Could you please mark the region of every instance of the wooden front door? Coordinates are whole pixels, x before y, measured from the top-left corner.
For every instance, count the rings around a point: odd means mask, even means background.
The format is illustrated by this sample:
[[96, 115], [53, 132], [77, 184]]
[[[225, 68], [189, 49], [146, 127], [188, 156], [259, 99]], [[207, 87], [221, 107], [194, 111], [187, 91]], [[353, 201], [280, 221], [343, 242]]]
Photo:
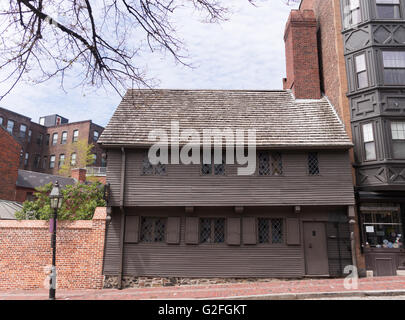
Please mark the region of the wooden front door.
[[329, 269], [327, 251], [327, 242], [326, 237], [325, 224], [321, 222], [304, 222], [304, 237], [305, 253], [306, 275], [329, 275]]

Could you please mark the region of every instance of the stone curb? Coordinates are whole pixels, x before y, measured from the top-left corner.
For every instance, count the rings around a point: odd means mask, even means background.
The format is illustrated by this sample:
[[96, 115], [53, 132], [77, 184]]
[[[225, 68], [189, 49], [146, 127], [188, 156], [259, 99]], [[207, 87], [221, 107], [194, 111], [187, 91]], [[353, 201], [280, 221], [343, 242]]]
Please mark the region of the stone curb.
[[[339, 292], [320, 292], [298, 293], [267, 294], [255, 295], [240, 296], [222, 297], [216, 297], [215, 300], [298, 300], [318, 298], [348, 297], [369, 297], [376, 296], [374, 297], [389, 296], [396, 296], [405, 295], [405, 290], [370, 290], [366, 291]], [[200, 300], [210, 300], [213, 298], [203, 298]]]

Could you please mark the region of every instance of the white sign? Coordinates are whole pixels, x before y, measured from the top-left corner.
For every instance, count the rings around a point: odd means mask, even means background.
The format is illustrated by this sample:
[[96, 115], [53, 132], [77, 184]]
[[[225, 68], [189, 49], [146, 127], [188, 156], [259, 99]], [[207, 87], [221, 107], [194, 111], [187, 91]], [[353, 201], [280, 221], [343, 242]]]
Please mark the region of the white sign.
[[369, 233], [374, 233], [374, 226], [366, 226], [366, 232]]

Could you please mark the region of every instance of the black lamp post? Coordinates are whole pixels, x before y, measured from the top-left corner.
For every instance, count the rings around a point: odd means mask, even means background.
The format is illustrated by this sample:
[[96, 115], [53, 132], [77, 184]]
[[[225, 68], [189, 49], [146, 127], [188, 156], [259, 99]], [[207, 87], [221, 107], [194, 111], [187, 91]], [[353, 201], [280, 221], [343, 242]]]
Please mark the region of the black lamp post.
[[53, 212], [53, 229], [51, 241], [51, 248], [53, 249], [52, 266], [51, 272], [50, 283], [49, 300], [55, 300], [56, 284], [56, 232], [57, 210], [61, 208], [62, 202], [62, 196], [58, 182], [56, 182], [50, 193], [50, 199], [51, 207], [54, 211]]

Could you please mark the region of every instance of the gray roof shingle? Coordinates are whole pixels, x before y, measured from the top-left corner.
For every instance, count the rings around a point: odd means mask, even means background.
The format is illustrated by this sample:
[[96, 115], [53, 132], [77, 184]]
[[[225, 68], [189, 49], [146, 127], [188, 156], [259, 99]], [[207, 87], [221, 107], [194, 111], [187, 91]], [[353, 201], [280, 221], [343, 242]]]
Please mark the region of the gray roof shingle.
[[196, 129], [202, 134], [202, 129], [242, 129], [246, 130], [256, 128], [257, 147], [282, 148], [350, 148], [352, 144], [333, 108], [325, 97], [319, 100], [295, 100], [291, 93], [285, 90], [272, 91], [216, 90], [128, 90], [100, 138], [99, 143], [108, 146], [146, 146], [154, 144], [148, 140], [148, 133], [154, 129], [167, 129], [170, 138], [170, 125], [173, 120], [180, 121], [180, 131], [187, 129]]
[[57, 181], [61, 187], [65, 187], [67, 185], [74, 185], [76, 181], [72, 178], [68, 178], [60, 176], [29, 171], [19, 169], [18, 172], [18, 177], [16, 183], [17, 187], [28, 188], [34, 189], [45, 185], [51, 182], [54, 183]]

